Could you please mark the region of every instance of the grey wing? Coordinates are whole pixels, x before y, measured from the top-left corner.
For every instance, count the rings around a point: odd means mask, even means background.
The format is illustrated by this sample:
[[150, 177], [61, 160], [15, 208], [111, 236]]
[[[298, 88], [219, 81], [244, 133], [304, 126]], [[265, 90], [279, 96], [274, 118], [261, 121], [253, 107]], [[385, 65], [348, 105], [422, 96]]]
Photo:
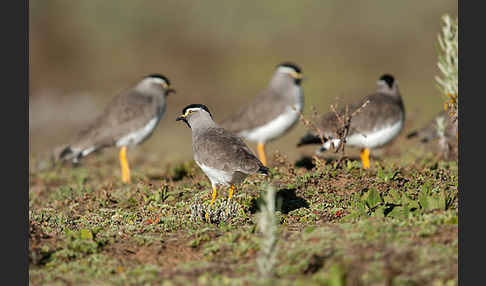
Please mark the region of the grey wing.
[[[355, 103], [347, 105], [348, 107], [346, 111], [346, 105], [341, 108], [338, 111], [338, 115], [343, 116], [347, 111], [349, 116], [360, 108], [368, 100], [370, 102], [352, 117], [350, 125], [349, 135], [356, 133], [365, 133], [373, 131], [377, 126], [384, 125], [390, 125], [396, 122], [398, 116], [403, 113], [396, 101], [389, 96], [381, 94], [373, 94], [363, 98], [359, 101]], [[332, 111], [327, 113], [322, 117], [318, 127], [323, 131], [326, 136], [333, 136], [336, 130], [341, 127], [342, 123], [338, 119], [335, 113]]]
[[[75, 145], [93, 145], [101, 147], [106, 146], [113, 145], [117, 140], [133, 130], [142, 128], [156, 115], [156, 111], [152, 104], [153, 98], [148, 96], [140, 95], [135, 95], [133, 91], [127, 91], [114, 98], [106, 107], [102, 114], [95, 119], [90, 125], [79, 133]], [[89, 146], [84, 147], [89, 148]]]
[[266, 124], [280, 115], [285, 109], [285, 105], [284, 101], [280, 99], [278, 94], [270, 88], [266, 88], [259, 93], [255, 98], [246, 105], [223, 120], [220, 125], [227, 130], [236, 133], [245, 130], [250, 130]]
[[229, 171], [238, 171], [247, 174], [252, 174], [265, 167], [258, 159], [243, 141], [240, 137], [236, 136], [222, 128], [212, 128], [197, 138], [194, 147], [197, 161], [208, 166], [222, 170]]
[[369, 104], [363, 108], [352, 118], [350, 134], [357, 132], [371, 132], [375, 130], [377, 126], [388, 126], [393, 124], [399, 120], [403, 113], [403, 111], [395, 99], [390, 96], [381, 94], [374, 94], [363, 99], [359, 104], [353, 105], [353, 109], [355, 110], [361, 106], [366, 100], [370, 100]]

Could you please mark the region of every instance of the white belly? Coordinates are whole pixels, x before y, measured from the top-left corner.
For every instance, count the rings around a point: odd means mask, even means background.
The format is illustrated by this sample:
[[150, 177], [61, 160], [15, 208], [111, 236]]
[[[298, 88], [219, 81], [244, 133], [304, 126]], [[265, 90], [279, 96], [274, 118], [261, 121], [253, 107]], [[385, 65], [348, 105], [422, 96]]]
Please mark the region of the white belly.
[[125, 136], [121, 138], [116, 142], [116, 146], [119, 147], [132, 145], [136, 145], [140, 143], [151, 135], [158, 123], [160, 119], [160, 117], [158, 116], [149, 121], [144, 127]]
[[253, 129], [249, 131], [243, 131], [237, 134], [251, 141], [262, 143], [272, 140], [282, 135], [299, 120], [299, 115], [303, 108], [303, 104], [300, 102], [295, 106], [296, 110], [291, 107], [287, 107], [284, 113], [279, 116], [268, 123], [260, 127]]
[[[403, 121], [401, 120], [396, 123], [392, 125], [373, 132], [365, 135], [361, 134], [355, 134], [347, 137], [346, 141], [346, 145], [361, 148], [368, 148], [372, 149], [375, 148], [380, 147], [391, 141], [393, 139], [399, 134], [403, 127]], [[334, 139], [326, 142], [323, 146], [324, 149], [330, 149], [330, 144], [333, 143], [336, 148], [339, 143], [340, 139]]]
[[248, 176], [244, 173], [238, 172], [228, 172], [212, 168], [200, 163], [196, 161], [198, 165], [204, 172], [211, 182], [212, 186], [219, 185], [227, 186], [239, 184], [242, 181]]

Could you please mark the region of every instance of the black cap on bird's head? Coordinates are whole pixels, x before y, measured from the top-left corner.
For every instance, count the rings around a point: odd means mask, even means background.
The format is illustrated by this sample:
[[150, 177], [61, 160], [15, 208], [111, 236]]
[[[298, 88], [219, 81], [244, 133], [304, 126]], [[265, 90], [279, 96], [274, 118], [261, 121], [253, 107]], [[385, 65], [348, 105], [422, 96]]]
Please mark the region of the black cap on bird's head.
[[395, 81], [394, 77], [391, 75], [389, 74], [385, 74], [381, 76], [379, 80], [382, 81], [383, 81], [387, 84], [389, 88], [392, 88]]
[[299, 74], [303, 72], [302, 71], [301, 68], [294, 63], [292, 62], [284, 62], [280, 64], [276, 67], [278, 68], [279, 67], [285, 67], [293, 69], [295, 72]]
[[191, 115], [193, 112], [197, 112], [199, 110], [203, 110], [207, 112], [210, 116], [212, 119], [212, 116], [207, 106], [206, 106], [202, 104], [191, 104], [187, 106], [182, 110], [182, 115], [176, 118], [176, 121], [180, 121], [181, 120], [185, 122], [189, 127], [191, 127], [187, 120], [187, 117]]
[[213, 117], [212, 116], [207, 106], [206, 106], [202, 104], [191, 104], [187, 106], [182, 110], [182, 114], [186, 114], [186, 112], [190, 109], [202, 109], [209, 113], [211, 117]]
[[170, 81], [166, 76], [159, 74], [151, 74], [145, 77], [148, 78], [158, 78], [164, 80], [167, 84], [168, 85], [170, 86], [171, 85]]

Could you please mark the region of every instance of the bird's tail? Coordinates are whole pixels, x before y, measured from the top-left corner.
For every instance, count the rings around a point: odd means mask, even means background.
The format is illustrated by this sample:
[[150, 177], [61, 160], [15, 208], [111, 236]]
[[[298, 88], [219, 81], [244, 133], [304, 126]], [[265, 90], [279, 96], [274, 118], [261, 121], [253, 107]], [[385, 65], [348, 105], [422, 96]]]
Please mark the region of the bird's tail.
[[406, 137], [408, 139], [414, 138], [414, 137], [418, 136], [418, 131], [414, 130], [416, 131], [413, 131], [407, 134]]
[[37, 156], [35, 165], [33, 166], [33, 170], [38, 172], [41, 171], [45, 171], [49, 170], [53, 168], [59, 163], [65, 160], [65, 156], [70, 152], [67, 151], [71, 148], [70, 147], [69, 145], [63, 145], [54, 148], [48, 151]]
[[320, 144], [324, 143], [322, 142], [320, 137], [311, 133], [308, 133], [300, 139], [301, 140], [297, 143], [297, 147], [304, 146], [302, 145], [316, 144]]
[[54, 157], [56, 161], [63, 161], [68, 160], [72, 158], [74, 153], [70, 145], [66, 145], [68, 146], [64, 146], [56, 151], [53, 152], [53, 157]]
[[269, 168], [265, 166], [262, 165], [258, 170], [258, 173], [265, 175], [268, 175], [269, 173]]
[[407, 134], [406, 137], [407, 139], [411, 139], [417, 137], [419, 138], [420, 142], [425, 143], [426, 143], [436, 138], [438, 136], [433, 136], [436, 134], [429, 134], [432, 132], [427, 132], [430, 130], [416, 130]]
[[82, 157], [95, 150], [93, 148], [89, 151], [77, 148], [70, 144], [65, 144], [56, 147], [45, 153], [40, 155], [37, 159], [37, 162], [34, 166], [33, 170], [38, 171], [44, 171], [49, 170], [60, 164], [70, 161], [74, 164], [77, 164]]

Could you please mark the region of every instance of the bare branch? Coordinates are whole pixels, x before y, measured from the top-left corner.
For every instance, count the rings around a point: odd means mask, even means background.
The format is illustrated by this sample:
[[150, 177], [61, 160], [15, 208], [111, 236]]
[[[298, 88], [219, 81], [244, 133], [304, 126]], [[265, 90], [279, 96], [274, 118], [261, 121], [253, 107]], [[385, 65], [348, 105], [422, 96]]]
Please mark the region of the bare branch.
[[[330, 106], [336, 117], [339, 123], [339, 126], [335, 132], [339, 141], [339, 145], [334, 147], [334, 143], [330, 140], [330, 150], [336, 153], [340, 152], [344, 155], [344, 146], [346, 142], [346, 139], [349, 133], [352, 118], [361, 112], [363, 108], [369, 104], [369, 100], [365, 102], [351, 114], [349, 114], [349, 106], [345, 105], [344, 115], [342, 113], [341, 116], [337, 110], [337, 103]], [[315, 132], [320, 138], [322, 144], [330, 139], [324, 135], [320, 129], [312, 122], [304, 117], [302, 113], [299, 112], [299, 118], [307, 129], [315, 130]], [[314, 117], [319, 117], [313, 106], [311, 107]], [[294, 110], [296, 110], [294, 106]]]
[[[304, 125], [304, 126], [308, 129], [314, 130], [319, 137], [321, 141], [322, 145], [323, 144], [329, 139], [323, 135], [321, 131], [314, 123], [309, 120], [308, 120], [303, 116], [302, 112], [299, 112], [299, 119]], [[316, 118], [319, 116], [316, 110], [312, 105], [311, 108], [311, 109], [313, 113], [313, 117]], [[295, 107], [293, 107], [295, 111], [297, 111]]]
[[[365, 102], [351, 114], [349, 114], [349, 105], [345, 106], [344, 114], [340, 115], [337, 109], [337, 105], [331, 105], [331, 108], [333, 111], [340, 124], [340, 125], [335, 132], [339, 141], [339, 145], [333, 151], [337, 154], [340, 150], [344, 155], [344, 148], [346, 141], [347, 136], [348, 136], [351, 125], [351, 121], [353, 117], [360, 113], [364, 107], [365, 107], [369, 104], [369, 100]], [[335, 145], [331, 143], [331, 148], [334, 149]]]

